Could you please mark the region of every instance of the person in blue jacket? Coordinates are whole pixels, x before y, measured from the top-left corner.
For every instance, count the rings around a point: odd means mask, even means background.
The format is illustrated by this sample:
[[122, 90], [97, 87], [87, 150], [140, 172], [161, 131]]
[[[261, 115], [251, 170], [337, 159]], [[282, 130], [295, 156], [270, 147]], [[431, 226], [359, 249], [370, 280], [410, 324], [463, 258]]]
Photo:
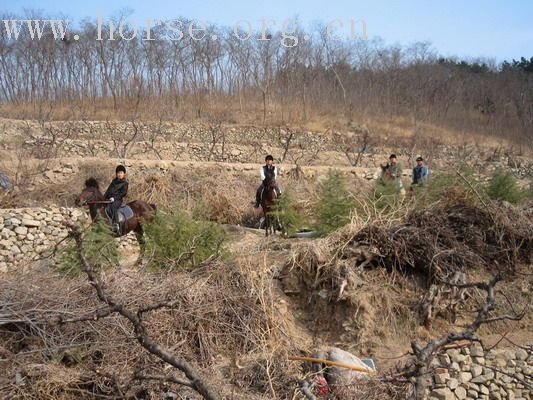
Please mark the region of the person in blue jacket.
[[416, 186], [420, 187], [425, 185], [429, 176], [429, 168], [425, 163], [423, 157], [419, 156], [416, 159], [416, 164], [412, 172], [412, 178], [411, 191], [415, 185]]

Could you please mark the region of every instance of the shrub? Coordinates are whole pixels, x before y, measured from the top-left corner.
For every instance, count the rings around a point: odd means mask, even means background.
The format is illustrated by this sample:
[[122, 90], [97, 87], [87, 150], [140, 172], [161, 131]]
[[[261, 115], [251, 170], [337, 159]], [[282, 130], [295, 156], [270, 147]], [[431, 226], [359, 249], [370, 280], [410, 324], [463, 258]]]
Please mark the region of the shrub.
[[515, 178], [510, 172], [498, 169], [493, 174], [487, 186], [486, 190], [488, 195], [491, 199], [504, 200], [514, 204], [518, 204], [528, 199], [532, 195], [530, 190], [520, 188]]
[[330, 170], [326, 180], [320, 186], [320, 196], [315, 208], [316, 221], [315, 226], [318, 231], [322, 234], [326, 234], [335, 230], [347, 224], [350, 220], [349, 216], [354, 206], [350, 198], [350, 194], [346, 187], [344, 178], [341, 172], [337, 170]]
[[155, 268], [193, 267], [213, 256], [218, 254], [222, 243], [225, 237], [225, 233], [219, 225], [211, 222], [195, 220], [184, 212], [166, 213], [158, 212], [153, 222], [145, 226], [146, 238], [146, 253], [152, 257], [151, 262]]
[[[119, 261], [118, 244], [113, 236], [110, 227], [105, 223], [100, 221], [91, 225], [87, 231], [83, 234], [83, 238], [85, 254], [91, 266], [101, 267], [117, 265]], [[82, 267], [79, 255], [79, 250], [75, 242], [72, 240], [60, 251], [57, 266], [60, 271], [69, 274], [77, 274], [82, 271]]]
[[291, 189], [287, 187], [282, 196], [277, 201], [271, 214], [279, 223], [285, 236], [292, 236], [301, 228], [304, 222], [304, 217], [296, 207], [296, 203], [293, 196]]
[[440, 202], [444, 201], [450, 204], [469, 204], [474, 205], [487, 198], [483, 185], [472, 169], [467, 167], [461, 167], [457, 172], [440, 173], [434, 174], [426, 186], [416, 189], [413, 193], [416, 202], [418, 206], [427, 206], [436, 202]]
[[372, 193], [369, 200], [373, 207], [371, 208], [380, 211], [391, 211], [396, 210], [400, 206], [403, 201], [403, 197], [400, 193], [398, 187], [398, 183], [394, 181], [381, 178], [377, 180]]

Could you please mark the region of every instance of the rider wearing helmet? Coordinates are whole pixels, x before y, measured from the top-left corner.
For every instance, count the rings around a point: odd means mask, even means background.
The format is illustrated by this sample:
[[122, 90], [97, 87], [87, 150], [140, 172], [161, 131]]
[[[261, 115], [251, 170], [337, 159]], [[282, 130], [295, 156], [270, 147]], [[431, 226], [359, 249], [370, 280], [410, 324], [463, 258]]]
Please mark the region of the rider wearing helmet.
[[[267, 155], [265, 158], [265, 165], [261, 167], [260, 174], [261, 180], [261, 184], [258, 188], [256, 192], [256, 198], [254, 208], [258, 208], [261, 201], [262, 194], [265, 187], [265, 181], [267, 174], [272, 174], [277, 182], [278, 175], [278, 171], [277, 167], [273, 165], [274, 159], [272, 155]], [[279, 187], [276, 182], [276, 193], [278, 197], [281, 195], [281, 191]]]

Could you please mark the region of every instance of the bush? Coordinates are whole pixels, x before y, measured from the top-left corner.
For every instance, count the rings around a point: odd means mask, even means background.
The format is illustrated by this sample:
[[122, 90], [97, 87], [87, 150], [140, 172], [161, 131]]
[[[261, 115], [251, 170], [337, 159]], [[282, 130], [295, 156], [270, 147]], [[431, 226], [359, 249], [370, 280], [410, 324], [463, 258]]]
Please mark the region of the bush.
[[296, 203], [291, 191], [288, 187], [277, 201], [273, 209], [270, 214], [278, 221], [281, 226], [284, 236], [291, 236], [300, 230], [304, 222], [304, 217], [296, 207]]
[[225, 234], [221, 227], [215, 223], [195, 220], [184, 212], [168, 213], [158, 212], [153, 222], [145, 226], [146, 238], [146, 254], [151, 256], [152, 265], [157, 268], [193, 267], [219, 253]]
[[370, 202], [375, 210], [380, 211], [394, 211], [400, 206], [403, 201], [403, 195], [400, 194], [398, 187], [398, 183], [394, 181], [386, 179], [379, 178], [376, 183], [373, 191], [370, 197]]
[[[119, 261], [118, 244], [112, 234], [110, 227], [102, 220], [91, 225], [87, 231], [83, 234], [83, 238], [85, 254], [91, 266], [101, 267], [117, 265]], [[70, 242], [60, 251], [57, 266], [60, 271], [69, 274], [77, 274], [82, 271], [82, 266], [79, 255], [79, 249], [74, 241], [70, 239]]]
[[488, 196], [492, 199], [509, 201], [509, 203], [518, 204], [528, 199], [531, 195], [531, 190], [523, 189], [519, 187], [515, 178], [510, 172], [498, 169], [493, 174], [488, 184], [486, 189]]
[[346, 187], [344, 178], [341, 172], [337, 170], [330, 170], [326, 180], [320, 186], [320, 196], [315, 208], [316, 221], [315, 226], [318, 231], [322, 234], [327, 234], [345, 225], [350, 221], [349, 217], [354, 205], [350, 198], [350, 194]]
[[423, 187], [415, 189], [413, 193], [416, 202], [419, 207], [424, 206], [443, 201], [451, 205], [456, 204], [468, 204], [475, 205], [487, 199], [486, 193], [482, 183], [471, 168], [467, 167], [462, 167], [457, 172], [439, 173], [432, 175], [432, 179]]

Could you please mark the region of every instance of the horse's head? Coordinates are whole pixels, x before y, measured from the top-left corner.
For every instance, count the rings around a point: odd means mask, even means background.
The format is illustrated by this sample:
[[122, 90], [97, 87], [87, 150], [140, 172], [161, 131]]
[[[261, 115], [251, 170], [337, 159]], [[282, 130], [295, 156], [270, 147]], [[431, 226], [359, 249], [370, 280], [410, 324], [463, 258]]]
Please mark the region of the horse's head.
[[92, 201], [100, 200], [102, 197], [97, 180], [94, 178], [90, 178], [85, 181], [85, 187], [80, 194], [76, 198], [74, 203], [78, 206], [83, 206]]
[[276, 181], [274, 173], [270, 172], [267, 172], [265, 176], [265, 185], [268, 190], [273, 190], [276, 186]]

